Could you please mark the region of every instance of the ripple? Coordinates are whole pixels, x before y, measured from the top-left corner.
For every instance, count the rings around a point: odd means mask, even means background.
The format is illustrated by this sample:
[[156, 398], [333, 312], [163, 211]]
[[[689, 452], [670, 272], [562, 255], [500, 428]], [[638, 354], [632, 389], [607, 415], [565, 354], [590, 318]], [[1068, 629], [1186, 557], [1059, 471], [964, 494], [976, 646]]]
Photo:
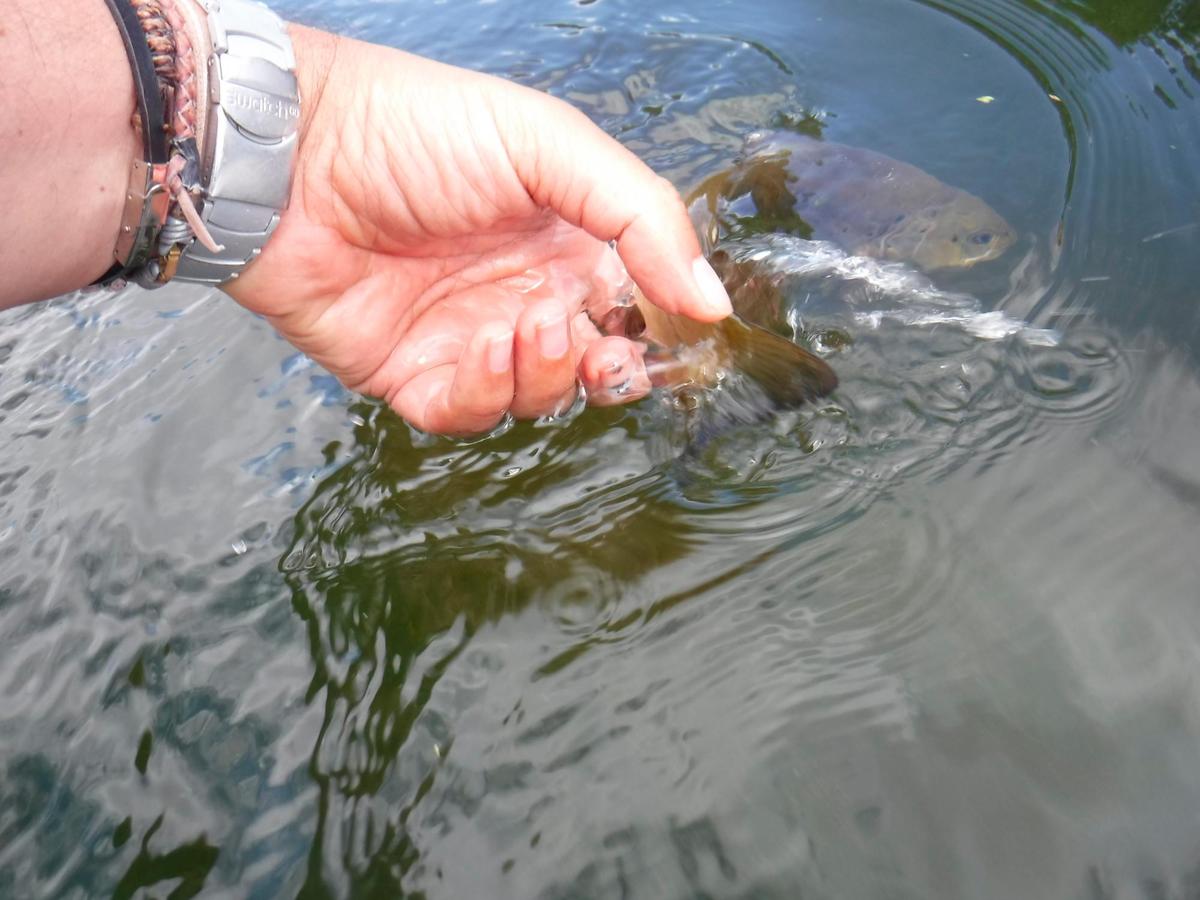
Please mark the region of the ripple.
[[1079, 328], [1068, 332], [1065, 340], [1055, 347], [1020, 347], [1012, 372], [1016, 387], [1024, 393], [1028, 402], [1041, 414], [1084, 422], [1099, 421], [1112, 417], [1130, 398], [1135, 381], [1128, 356], [1110, 335], [1096, 329]]
[[[1145, 9], [1125, 20], [1096, 5], [1048, 3], [1043, 0], [983, 4], [959, 0], [921, 0], [925, 5], [953, 15], [1007, 49], [1044, 90], [1059, 117], [1070, 159], [1059, 227], [1050, 244], [1053, 273], [1030, 308], [1035, 325], [1080, 312], [1080, 303], [1118, 323], [1154, 321], [1167, 332], [1179, 330], [1171, 321], [1179, 308], [1142, 309], [1131, 298], [1177, 294], [1196, 279], [1195, 263], [1181, 263], [1176, 248], [1147, 252], [1138, 245], [1181, 239], [1195, 223], [1194, 195], [1200, 187], [1193, 150], [1200, 138], [1200, 118], [1194, 115], [1196, 84], [1194, 22], [1188, 27], [1182, 5], [1166, 5], [1160, 14]], [[1080, 279], [1095, 282], [1085, 294], [1075, 289]], [[1193, 329], [1200, 326], [1200, 318], [1192, 311]]]
[[[912, 710], [902, 683], [906, 667], [920, 663], [932, 649], [925, 646], [935, 628], [951, 627], [955, 611], [946, 609], [941, 600], [961, 582], [949, 534], [936, 518], [890, 507], [874, 512], [870, 544], [854, 540], [858, 525], [845, 522], [836, 534], [789, 541], [776, 535], [761, 538], [754, 559], [755, 584], [713, 587], [705, 616], [720, 616], [721, 626], [708, 628], [698, 648], [707, 662], [705, 674], [694, 683], [678, 684], [669, 690], [676, 705], [719, 689], [747, 664], [747, 649], [751, 651], [756, 678], [738, 707], [739, 729], [749, 743], [767, 746], [808, 729], [832, 741], [847, 730], [878, 727], [904, 736], [910, 734]], [[879, 516], [892, 520], [887, 540], [879, 540]]]

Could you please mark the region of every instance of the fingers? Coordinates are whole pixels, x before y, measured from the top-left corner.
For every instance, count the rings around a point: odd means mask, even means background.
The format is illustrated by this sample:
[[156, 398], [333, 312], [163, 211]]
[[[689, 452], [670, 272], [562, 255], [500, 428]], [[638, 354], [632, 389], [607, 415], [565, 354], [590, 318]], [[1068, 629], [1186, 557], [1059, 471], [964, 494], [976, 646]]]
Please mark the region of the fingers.
[[603, 337], [590, 344], [584, 353], [579, 366], [579, 375], [587, 393], [588, 404], [599, 406], [617, 405], [634, 401], [646, 395], [652, 387], [643, 359], [643, 348], [621, 337]]
[[573, 108], [550, 97], [534, 94], [528, 103], [532, 109], [515, 109], [513, 103], [504, 107], [515, 120], [497, 123], [508, 139], [510, 160], [533, 200], [604, 241], [615, 240], [617, 249], [630, 274], [651, 301], [668, 312], [685, 314], [703, 321], [716, 321], [732, 312], [728, 295], [702, 254], [687, 212], [675, 188]]
[[535, 303], [524, 310], [517, 321], [514, 343], [515, 369], [515, 387], [511, 411], [517, 418], [530, 418], [558, 413], [570, 406], [576, 396], [576, 360], [573, 348], [571, 317], [565, 306], [558, 300], [551, 299]]
[[477, 328], [456, 359], [446, 358], [411, 376], [389, 400], [394, 409], [417, 428], [433, 433], [460, 436], [484, 433], [496, 427], [507, 414], [523, 419], [562, 413], [574, 403], [580, 383], [584, 386], [590, 405], [605, 406], [631, 402], [644, 396], [652, 389], [640, 346], [621, 337], [602, 337], [584, 313], [574, 315], [560, 300], [551, 298], [534, 303], [521, 312], [514, 328], [499, 319]]
[[422, 430], [445, 435], [469, 435], [487, 432], [499, 424], [511, 407], [514, 398], [513, 329], [501, 322], [493, 322], [479, 328], [467, 344], [457, 363], [437, 366], [413, 378], [391, 402], [400, 415]]

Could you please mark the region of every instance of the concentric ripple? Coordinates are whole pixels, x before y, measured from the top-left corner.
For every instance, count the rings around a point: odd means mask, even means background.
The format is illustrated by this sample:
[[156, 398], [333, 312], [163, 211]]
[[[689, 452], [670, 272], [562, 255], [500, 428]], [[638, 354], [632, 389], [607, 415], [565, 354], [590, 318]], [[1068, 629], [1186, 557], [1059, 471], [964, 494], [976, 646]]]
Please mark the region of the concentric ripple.
[[1070, 159], [1060, 227], [1049, 244], [1052, 258], [1061, 262], [1045, 285], [1031, 320], [1052, 325], [1086, 310], [1102, 313], [1108, 322], [1179, 332], [1179, 321], [1188, 323], [1178, 337], [1185, 346], [1200, 327], [1200, 313], [1161, 299], [1184, 296], [1200, 273], [1200, 262], [1194, 254], [1181, 258], [1198, 220], [1194, 199], [1200, 186], [1193, 150], [1200, 138], [1200, 117], [1195, 115], [1195, 98], [1200, 95], [1200, 68], [1196, 63], [1195, 37], [1200, 28], [1192, 3], [1135, 4], [1122, 16], [1110, 15], [1104, 3], [1055, 4], [1041, 0], [972, 3], [967, 0], [920, 0], [958, 18], [1004, 47], [1041, 87], [1059, 116]]

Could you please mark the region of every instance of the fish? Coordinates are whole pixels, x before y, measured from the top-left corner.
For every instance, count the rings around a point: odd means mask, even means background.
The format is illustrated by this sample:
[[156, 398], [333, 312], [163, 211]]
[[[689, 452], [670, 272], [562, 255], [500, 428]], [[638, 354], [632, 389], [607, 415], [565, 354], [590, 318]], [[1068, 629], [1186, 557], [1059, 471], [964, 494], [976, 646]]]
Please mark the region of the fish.
[[1016, 242], [1016, 233], [1003, 217], [983, 200], [963, 190], [944, 183], [919, 168], [870, 150], [826, 141], [791, 132], [767, 132], [748, 137], [742, 160], [702, 181], [687, 197], [690, 212], [708, 246], [715, 246], [720, 240], [767, 232], [787, 232], [809, 240], [828, 240], [854, 255], [911, 263], [926, 271], [967, 268], [999, 258]]
[[642, 342], [647, 347], [646, 366], [652, 384], [677, 389], [716, 386], [730, 370], [740, 371], [760, 386], [775, 406], [792, 409], [833, 392], [839, 381], [824, 359], [761, 324], [778, 319], [783, 302], [778, 279], [752, 262], [734, 260], [718, 245], [754, 234], [784, 232], [810, 240], [829, 240], [855, 255], [911, 263], [924, 270], [963, 269], [1001, 257], [1016, 241], [1015, 232], [1003, 217], [977, 196], [946, 184], [918, 168], [870, 150], [825, 141], [790, 132], [758, 133], [747, 138], [741, 160], [704, 180], [684, 198], [706, 254], [731, 295], [734, 314], [721, 322], [706, 324], [663, 312], [635, 290], [628, 303], [607, 312], [600, 330]]
[[612, 308], [598, 325], [605, 334], [617, 334], [647, 346], [644, 361], [652, 385], [671, 388], [677, 393], [692, 388], [707, 388], [720, 384], [731, 370], [742, 373], [758, 385], [774, 408], [794, 409], [833, 392], [839, 383], [834, 370], [820, 357], [804, 347], [740, 315], [748, 311], [780, 308], [783, 298], [774, 279], [750, 263], [733, 261], [724, 251], [714, 251], [708, 258], [730, 295], [735, 312], [717, 323], [700, 323], [685, 316], [667, 313], [653, 304], [636, 288], [628, 303]]

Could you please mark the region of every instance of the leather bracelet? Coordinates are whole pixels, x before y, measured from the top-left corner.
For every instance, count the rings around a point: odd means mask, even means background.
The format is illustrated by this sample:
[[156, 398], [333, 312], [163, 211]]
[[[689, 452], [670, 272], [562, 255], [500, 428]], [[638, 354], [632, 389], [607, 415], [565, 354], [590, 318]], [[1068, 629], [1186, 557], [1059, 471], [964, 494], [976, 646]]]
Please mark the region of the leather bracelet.
[[105, 0], [121, 35], [133, 76], [143, 148], [143, 158], [132, 161], [121, 225], [114, 254], [115, 262], [105, 274], [93, 284], [104, 286], [125, 278], [145, 264], [153, 254], [161, 212], [165, 215], [166, 197], [154, 198], [152, 166], [165, 164], [169, 158], [164, 104], [152, 55], [140, 21], [133, 7], [124, 0]]
[[134, 8], [124, 0], [105, 0], [107, 5], [118, 27], [131, 67], [142, 125], [143, 150], [145, 159], [152, 164], [166, 163], [168, 152], [165, 125], [165, 109], [153, 58], [139, 18]]

